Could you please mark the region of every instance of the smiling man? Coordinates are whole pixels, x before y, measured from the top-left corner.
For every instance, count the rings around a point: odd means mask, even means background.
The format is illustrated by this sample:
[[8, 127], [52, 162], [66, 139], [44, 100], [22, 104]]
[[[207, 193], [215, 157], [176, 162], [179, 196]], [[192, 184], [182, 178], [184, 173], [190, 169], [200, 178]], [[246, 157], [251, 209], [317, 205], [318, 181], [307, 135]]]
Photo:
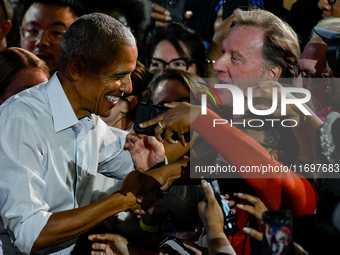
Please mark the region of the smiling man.
[[70, 25], [80, 16], [85, 12], [81, 4], [76, 0], [69, 1], [65, 0], [30, 0], [25, 3], [25, 7], [26, 11], [24, 15], [20, 29], [21, 39], [21, 47], [31, 52], [44, 61], [45, 61], [48, 66], [51, 76], [58, 69], [60, 60], [60, 44], [62, 36]]
[[[143, 196], [143, 201], [149, 201], [149, 191], [160, 187], [159, 183], [149, 185], [146, 176], [154, 170], [144, 174], [133, 168], [141, 165], [142, 161], [147, 158], [149, 168], [164, 159], [164, 150], [160, 149], [145, 150], [142, 156], [124, 149], [126, 133], [117, 129], [110, 129], [97, 115], [107, 117], [123, 93], [132, 93], [130, 75], [136, 66], [137, 54], [136, 42], [129, 29], [114, 19], [104, 14], [90, 14], [81, 17], [75, 21], [65, 33], [61, 42], [61, 65], [58, 72], [47, 82], [19, 93], [16, 97], [6, 101], [0, 108], [0, 161], [2, 165], [0, 169], [1, 178], [0, 183], [0, 213], [4, 226], [0, 231], [0, 242], [4, 243], [6, 239], [22, 252], [31, 253], [39, 251], [43, 254], [70, 254], [77, 236], [88, 231], [105, 219], [121, 211], [141, 209], [140, 198], [137, 203], [136, 196]], [[124, 179], [122, 188], [99, 202], [89, 205], [95, 177], [97, 172], [113, 178]], [[152, 199], [157, 195], [151, 191]], [[139, 141], [133, 140], [135, 144]]]
[[[220, 83], [232, 84], [238, 86], [244, 93], [248, 87], [253, 85], [260, 79], [268, 79], [276, 81], [281, 77], [289, 78], [294, 76], [294, 63], [297, 61], [300, 54], [300, 49], [297, 35], [289, 25], [273, 14], [265, 10], [255, 9], [248, 11], [237, 9], [233, 13], [233, 21], [235, 25], [232, 27], [222, 43], [222, 56], [217, 59], [213, 67], [217, 74]], [[226, 89], [217, 89], [223, 103], [221, 104], [231, 106], [231, 93]]]

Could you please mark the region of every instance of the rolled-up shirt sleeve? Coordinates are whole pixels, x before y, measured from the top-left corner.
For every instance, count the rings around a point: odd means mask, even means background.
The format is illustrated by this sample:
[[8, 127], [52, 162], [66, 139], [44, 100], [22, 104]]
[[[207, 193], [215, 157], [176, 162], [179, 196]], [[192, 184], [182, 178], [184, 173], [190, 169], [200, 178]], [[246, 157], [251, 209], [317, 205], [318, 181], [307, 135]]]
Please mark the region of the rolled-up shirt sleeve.
[[11, 118], [6, 123], [2, 123], [0, 127], [0, 160], [1, 164], [0, 169], [1, 176], [0, 181], [0, 187], [1, 217], [4, 223], [4, 227], [10, 236], [15, 246], [22, 252], [29, 253], [35, 241], [46, 224], [51, 214], [49, 211], [49, 206], [46, 202], [44, 197], [48, 188], [44, 179], [44, 150], [39, 144], [39, 139], [35, 132], [33, 127], [23, 118]]
[[99, 162], [98, 168], [98, 172], [106, 176], [121, 180], [125, 179], [126, 175], [131, 172], [134, 168], [134, 163], [132, 159], [129, 151], [124, 149], [124, 147], [126, 140], [126, 136], [128, 132], [115, 128], [110, 127], [102, 128], [102, 129], [106, 129], [107, 134], [100, 147], [100, 160], [103, 158], [106, 160]]

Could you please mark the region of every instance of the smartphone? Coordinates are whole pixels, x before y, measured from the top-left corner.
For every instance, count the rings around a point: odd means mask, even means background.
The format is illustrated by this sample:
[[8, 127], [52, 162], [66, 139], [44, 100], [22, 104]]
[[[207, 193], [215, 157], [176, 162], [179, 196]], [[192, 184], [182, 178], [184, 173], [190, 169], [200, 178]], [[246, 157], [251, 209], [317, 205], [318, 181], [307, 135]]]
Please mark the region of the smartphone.
[[267, 211], [262, 214], [263, 235], [263, 239], [264, 255], [294, 255], [294, 248], [292, 234], [292, 218], [290, 210], [275, 210], [273, 211]]
[[170, 15], [172, 19], [171, 21], [174, 22], [182, 24], [184, 20], [184, 16], [186, 3], [186, 0], [162, 0], [161, 5], [170, 12]]
[[[136, 107], [136, 110], [134, 122], [134, 131], [139, 134], [144, 134], [149, 136], [153, 136], [155, 135], [154, 131], [156, 127], [158, 124], [144, 128], [139, 127], [139, 124], [146, 121], [154, 118], [170, 109], [170, 108], [162, 106], [142, 103], [138, 103]], [[191, 135], [189, 131], [188, 133], [184, 134], [185, 142], [189, 142]], [[174, 134], [172, 137], [173, 140], [178, 140], [176, 135]], [[162, 136], [165, 135], [163, 131]]]
[[248, 10], [249, 8], [249, 0], [223, 0], [222, 6], [223, 10], [223, 12], [222, 16], [223, 20], [224, 20], [230, 16], [233, 12], [235, 9], [239, 8], [244, 10]]
[[184, 255], [194, 255], [195, 253], [184, 246], [182, 241], [174, 236], [170, 236], [160, 243], [159, 248], [160, 252], [164, 254], [175, 255], [179, 254]]
[[228, 201], [222, 197], [219, 190], [218, 181], [216, 180], [211, 180], [213, 181], [209, 182], [211, 188], [214, 194], [215, 198], [219, 204], [222, 210], [224, 218], [224, 232], [226, 236], [232, 235], [237, 232], [239, 231], [236, 220], [230, 207]]

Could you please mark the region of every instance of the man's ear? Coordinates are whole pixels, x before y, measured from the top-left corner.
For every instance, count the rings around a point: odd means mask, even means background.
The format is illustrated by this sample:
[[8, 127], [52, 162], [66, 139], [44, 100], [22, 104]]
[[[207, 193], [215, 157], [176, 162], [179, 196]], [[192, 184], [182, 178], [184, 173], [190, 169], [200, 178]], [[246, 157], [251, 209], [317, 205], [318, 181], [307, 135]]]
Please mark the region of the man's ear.
[[70, 75], [73, 79], [74, 80], [78, 80], [84, 75], [85, 71], [85, 67], [86, 67], [85, 63], [81, 57], [75, 57], [69, 61], [68, 66], [68, 70]]
[[129, 111], [130, 111], [134, 108], [135, 108], [138, 103], [138, 100], [136, 96], [132, 95], [131, 95], [127, 97], [126, 98], [127, 102], [128, 100], [129, 106]]
[[5, 20], [1, 28], [1, 30], [2, 30], [0, 38], [2, 39], [2, 38], [6, 37], [9, 33], [12, 27], [12, 24], [10, 20], [6, 20], [6, 22]]
[[269, 71], [269, 77], [267, 78], [278, 79], [281, 77], [282, 72], [282, 68], [279, 66], [272, 66]]

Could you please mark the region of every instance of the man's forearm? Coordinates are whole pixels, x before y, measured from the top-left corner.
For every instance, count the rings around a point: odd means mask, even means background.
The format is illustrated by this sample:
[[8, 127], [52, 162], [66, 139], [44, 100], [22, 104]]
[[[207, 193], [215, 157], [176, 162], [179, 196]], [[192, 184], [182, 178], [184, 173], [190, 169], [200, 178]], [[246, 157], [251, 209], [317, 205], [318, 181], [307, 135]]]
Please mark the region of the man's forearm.
[[181, 159], [164, 166], [154, 169], [150, 170], [144, 173], [152, 177], [160, 183], [162, 187], [161, 190], [166, 190], [168, 187], [170, 185], [176, 180], [182, 177], [186, 176], [187, 179], [190, 176], [186, 173], [189, 171], [188, 163], [189, 159]]
[[215, 255], [219, 253], [226, 253], [232, 255], [236, 255], [236, 254], [230, 243], [227, 238], [223, 232], [218, 232], [220, 233], [208, 233], [207, 236], [209, 255]]
[[137, 205], [135, 196], [130, 193], [123, 195], [117, 192], [100, 201], [81, 208], [73, 209], [65, 211], [53, 213], [32, 247], [31, 252], [35, 252], [70, 240], [88, 231], [110, 216], [122, 211], [135, 209]]

